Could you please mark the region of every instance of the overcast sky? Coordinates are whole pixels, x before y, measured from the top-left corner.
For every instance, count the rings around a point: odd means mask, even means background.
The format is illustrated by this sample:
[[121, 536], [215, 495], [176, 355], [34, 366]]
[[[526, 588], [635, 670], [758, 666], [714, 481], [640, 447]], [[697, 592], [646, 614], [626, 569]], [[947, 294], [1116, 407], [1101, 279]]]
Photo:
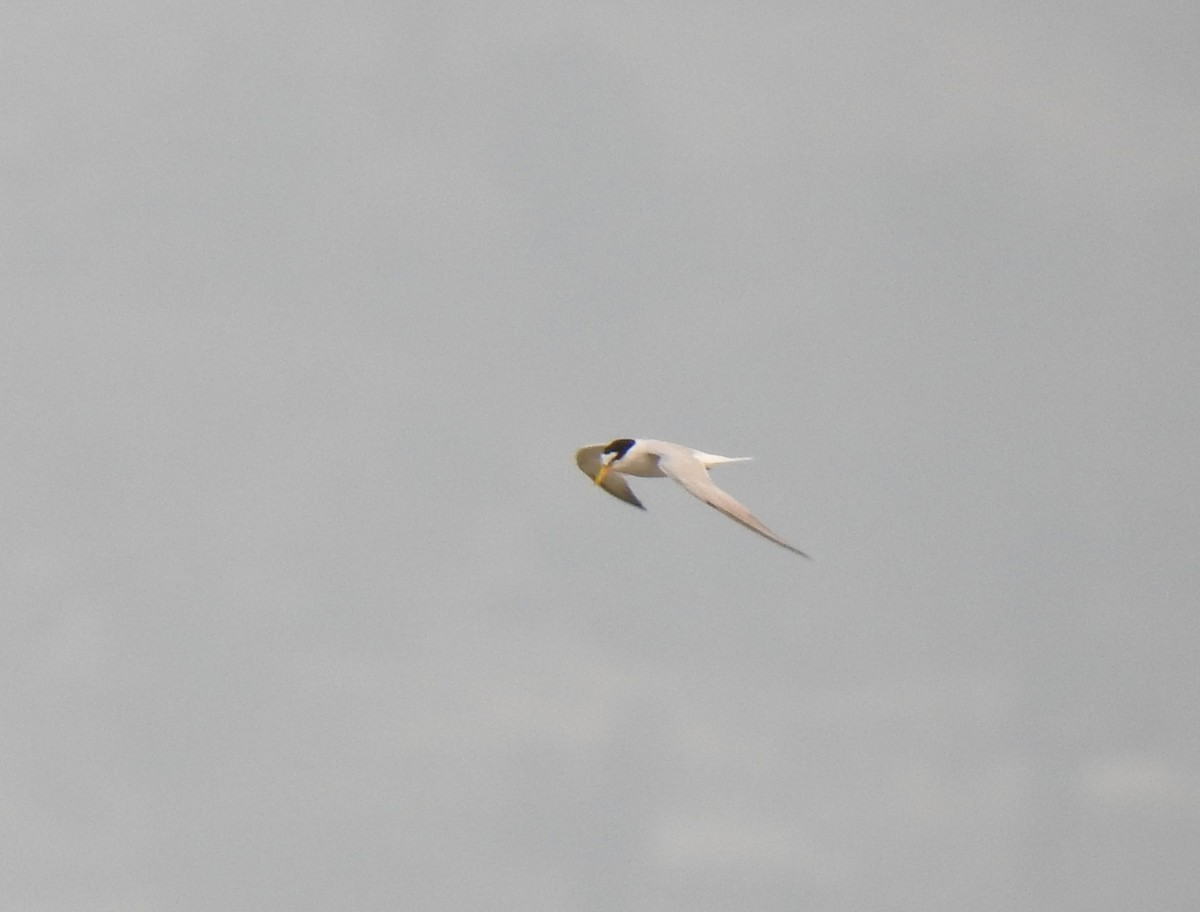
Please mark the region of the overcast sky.
[[[1200, 10], [1185, 3], [754, 4], [13, 2], [0, 9], [3, 229], [0, 235], [0, 907], [19, 912], [293, 912], [297, 910], [1087, 912], [1194, 912], [1200, 899]], [[716, 469], [716, 480], [815, 560], [808, 563], [731, 523], [666, 480], [637, 480], [645, 514], [597, 491], [572, 463], [574, 448], [625, 436], [658, 437], [755, 461]]]

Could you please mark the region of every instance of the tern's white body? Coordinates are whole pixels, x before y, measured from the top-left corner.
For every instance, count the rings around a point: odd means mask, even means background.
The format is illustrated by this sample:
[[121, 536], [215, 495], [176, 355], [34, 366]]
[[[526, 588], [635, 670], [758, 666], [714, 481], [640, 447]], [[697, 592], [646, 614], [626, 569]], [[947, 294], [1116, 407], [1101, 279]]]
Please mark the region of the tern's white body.
[[587, 446], [577, 451], [576, 460], [580, 469], [611, 494], [639, 508], [645, 509], [622, 476], [653, 477], [670, 477], [691, 494], [748, 528], [789, 550], [802, 556], [808, 556], [780, 538], [755, 517], [741, 504], [711, 481], [707, 470], [717, 465], [747, 460], [753, 457], [727, 457], [706, 453], [677, 444], [659, 440], [620, 438], [609, 443]]

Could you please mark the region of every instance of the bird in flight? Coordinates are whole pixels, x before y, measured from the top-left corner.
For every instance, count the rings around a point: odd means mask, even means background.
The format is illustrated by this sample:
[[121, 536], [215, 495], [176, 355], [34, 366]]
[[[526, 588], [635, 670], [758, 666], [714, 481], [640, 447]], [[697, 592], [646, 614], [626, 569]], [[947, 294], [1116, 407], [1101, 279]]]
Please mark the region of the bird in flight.
[[609, 443], [586, 446], [576, 451], [576, 462], [580, 469], [607, 492], [640, 509], [646, 509], [631, 488], [625, 476], [650, 477], [669, 477], [691, 494], [737, 522], [790, 551], [804, 557], [809, 556], [786, 542], [769, 529], [740, 503], [713, 483], [708, 470], [716, 465], [749, 460], [753, 457], [726, 457], [702, 452], [682, 445], [658, 440], [619, 438]]

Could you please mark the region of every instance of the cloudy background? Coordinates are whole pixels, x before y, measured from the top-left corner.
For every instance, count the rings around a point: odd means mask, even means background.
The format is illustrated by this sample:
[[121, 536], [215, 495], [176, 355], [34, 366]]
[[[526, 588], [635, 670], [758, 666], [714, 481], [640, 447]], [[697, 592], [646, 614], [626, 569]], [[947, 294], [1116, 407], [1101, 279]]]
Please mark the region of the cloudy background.
[[[1200, 896], [1200, 54], [1200, 11], [1184, 3], [756, 4], [14, 2], [0, 12], [3, 138], [0, 301], [0, 905], [9, 910], [802, 910], [1193, 911]], [[594, 490], [572, 464], [576, 446], [643, 434], [757, 461], [718, 470], [718, 480], [815, 560], [808, 563], [746, 532], [663, 481], [643, 481], [644, 515]]]

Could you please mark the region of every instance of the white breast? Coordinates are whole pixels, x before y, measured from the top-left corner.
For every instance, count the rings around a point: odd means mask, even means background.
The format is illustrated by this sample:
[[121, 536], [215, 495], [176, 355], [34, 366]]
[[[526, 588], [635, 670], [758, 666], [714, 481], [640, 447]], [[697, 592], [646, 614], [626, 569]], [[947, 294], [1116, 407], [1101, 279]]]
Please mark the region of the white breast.
[[653, 452], [639, 444], [635, 444], [625, 455], [612, 466], [614, 470], [626, 475], [641, 477], [665, 477], [665, 473], [658, 466], [659, 457], [657, 453]]

